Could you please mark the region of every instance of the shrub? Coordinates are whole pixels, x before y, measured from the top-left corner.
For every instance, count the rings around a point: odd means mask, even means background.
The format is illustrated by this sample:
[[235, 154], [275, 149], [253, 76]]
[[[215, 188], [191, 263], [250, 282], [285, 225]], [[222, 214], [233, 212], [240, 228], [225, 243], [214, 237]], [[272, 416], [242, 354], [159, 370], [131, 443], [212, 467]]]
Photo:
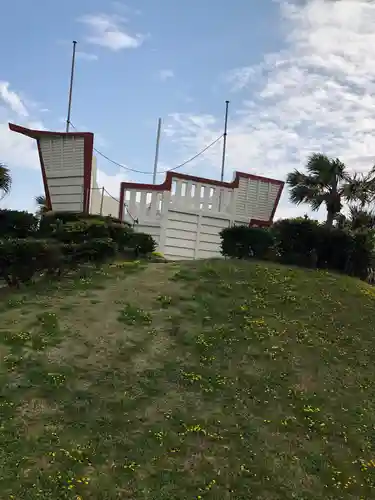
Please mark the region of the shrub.
[[0, 238], [26, 238], [32, 236], [37, 231], [38, 223], [38, 219], [32, 214], [24, 211], [8, 210], [0, 210]]
[[351, 254], [347, 266], [347, 270], [348, 274], [364, 279], [367, 279], [374, 274], [375, 254], [374, 250], [375, 244], [375, 232], [372, 230], [361, 229], [353, 234], [353, 241]]
[[374, 261], [374, 234], [371, 230], [353, 231], [336, 227], [330, 227], [308, 219], [290, 219], [276, 222], [271, 230], [275, 236], [281, 262], [306, 267], [314, 267], [333, 270], [366, 279]]
[[63, 243], [82, 243], [91, 239], [98, 239], [107, 238], [111, 235], [107, 224], [102, 221], [86, 221], [82, 220], [82, 221], [59, 223], [52, 229], [50, 236], [55, 239]]
[[222, 230], [221, 235], [222, 255], [237, 258], [248, 258], [252, 257], [276, 260], [286, 264], [305, 267], [329, 269], [365, 279], [372, 275], [375, 261], [375, 232], [371, 230], [352, 231], [335, 227], [331, 228], [310, 219], [300, 218], [277, 221], [271, 229], [251, 228], [244, 226], [236, 226]]
[[316, 241], [315, 245], [317, 256], [317, 260], [316, 267], [321, 268], [329, 269], [340, 272], [348, 272], [348, 266], [354, 246], [354, 234], [348, 230], [333, 227], [331, 228], [324, 225], [318, 225], [316, 232]]
[[76, 267], [81, 264], [89, 262], [96, 263], [101, 263], [113, 258], [116, 254], [118, 249], [116, 243], [110, 238], [97, 238], [81, 243], [65, 243], [60, 246], [64, 257], [64, 261], [67, 267]]
[[79, 220], [73, 220], [77, 218], [77, 214], [70, 214], [71, 221], [67, 216], [65, 221], [55, 217], [54, 224], [50, 223], [50, 219], [48, 215], [43, 220], [48, 219], [48, 223], [42, 223], [40, 227], [40, 236], [45, 237], [47, 236], [58, 240], [63, 243], [82, 243], [91, 239], [101, 239], [110, 238], [114, 240], [120, 249], [127, 245], [130, 240], [133, 230], [129, 225], [118, 222], [114, 222], [109, 218], [86, 217]]
[[275, 238], [277, 247], [281, 260], [287, 263], [298, 255], [305, 258], [306, 262], [312, 260], [312, 255], [317, 247], [318, 232], [320, 227], [317, 221], [303, 218], [296, 218], [294, 219], [290, 219], [280, 220], [274, 223], [271, 230]]
[[134, 252], [135, 256], [146, 255], [152, 253], [155, 249], [157, 245], [155, 241], [151, 235], [145, 233], [139, 232], [133, 232], [130, 238], [128, 243], [128, 247]]
[[60, 271], [63, 260], [61, 251], [58, 244], [32, 238], [26, 238], [22, 239], [6, 239], [0, 240], [0, 277], [5, 280], [9, 286], [19, 286], [19, 284], [28, 282], [38, 273], [46, 271], [50, 274], [54, 274]]
[[123, 222], [116, 218], [94, 214], [81, 213], [67, 212], [56, 212], [50, 211], [42, 216], [40, 223], [40, 230], [44, 235], [46, 231], [48, 235], [51, 230], [51, 226], [53, 227], [57, 223], [63, 224], [68, 222], [91, 221], [103, 221], [109, 223], [107, 224], [116, 223], [121, 224], [125, 226], [130, 227], [129, 223]]
[[115, 241], [119, 248], [120, 251], [127, 247], [130, 243], [134, 233], [134, 231], [132, 228], [121, 223], [111, 223], [109, 226], [109, 236]]
[[241, 259], [246, 258], [266, 258], [269, 254], [274, 244], [274, 238], [272, 232], [268, 229], [244, 226], [233, 226], [223, 229], [220, 234], [221, 238], [221, 251], [224, 256], [227, 256]]

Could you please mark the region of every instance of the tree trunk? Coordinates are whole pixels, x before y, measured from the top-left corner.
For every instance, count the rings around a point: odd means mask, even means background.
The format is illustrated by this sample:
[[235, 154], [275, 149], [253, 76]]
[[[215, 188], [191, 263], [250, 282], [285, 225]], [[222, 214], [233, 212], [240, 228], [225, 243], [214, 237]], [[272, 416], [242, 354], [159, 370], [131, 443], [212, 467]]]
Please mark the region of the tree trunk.
[[332, 227], [333, 225], [335, 214], [334, 212], [328, 211], [327, 210], [327, 214], [326, 223], [327, 227]]

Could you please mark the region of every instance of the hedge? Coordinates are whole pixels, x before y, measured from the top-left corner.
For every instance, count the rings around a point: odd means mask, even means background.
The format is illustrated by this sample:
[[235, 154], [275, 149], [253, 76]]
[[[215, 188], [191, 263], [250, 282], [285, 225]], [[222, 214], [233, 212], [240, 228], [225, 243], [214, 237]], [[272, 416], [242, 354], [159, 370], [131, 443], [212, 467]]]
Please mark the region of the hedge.
[[222, 243], [221, 241], [222, 255], [234, 258], [247, 258], [272, 259], [287, 264], [314, 268], [329, 269], [364, 279], [370, 274], [375, 262], [375, 232], [370, 230], [353, 231], [327, 226], [308, 219], [289, 219], [276, 222], [271, 229], [251, 228], [244, 226], [236, 226], [224, 229], [221, 233]]
[[21, 283], [29, 282], [33, 278], [37, 272], [47, 271], [53, 274], [59, 271], [62, 263], [62, 254], [58, 244], [32, 238], [25, 238], [23, 239], [6, 239], [0, 240], [0, 277], [10, 286], [17, 286]]
[[131, 235], [129, 240], [127, 244], [129, 248], [133, 250], [136, 256], [138, 256], [150, 254], [155, 251], [157, 245], [155, 241], [151, 235], [145, 233], [139, 232], [133, 232]]
[[0, 238], [26, 238], [35, 234], [38, 228], [38, 219], [32, 214], [24, 211], [8, 210], [4, 209], [0, 211]]
[[156, 243], [150, 235], [134, 231], [129, 225], [110, 217], [102, 217], [95, 215], [64, 213], [55, 213], [51, 212], [43, 216], [38, 227], [38, 219], [31, 214], [24, 212], [1, 210], [0, 215], [0, 227], [3, 231], [0, 235], [0, 277], [10, 286], [15, 286], [30, 281], [35, 275], [45, 273], [59, 275], [66, 268], [76, 267], [85, 262], [100, 263], [113, 258], [118, 254], [124, 254], [128, 251], [130, 258], [151, 254], [156, 249]]
[[117, 246], [119, 252], [124, 253], [128, 252], [133, 256], [146, 255], [153, 252], [156, 247], [156, 242], [151, 236], [145, 233], [136, 232], [130, 227], [121, 223], [112, 221], [107, 219], [100, 219], [91, 218], [83, 220], [66, 222], [60, 220], [56, 220], [55, 224], [44, 226], [40, 234], [45, 237], [46, 235], [62, 243], [73, 243], [75, 244], [88, 242], [94, 239], [111, 239]]
[[103, 221], [109, 224], [113, 223], [118, 224], [125, 226], [130, 227], [130, 224], [124, 222], [117, 218], [110, 216], [104, 216], [96, 214], [79, 213], [69, 212], [56, 212], [50, 211], [42, 216], [40, 223], [40, 231], [45, 234], [50, 232], [52, 227], [58, 222], [63, 223], [83, 221]]
[[256, 228], [251, 228], [247, 226], [234, 226], [223, 229], [220, 234], [221, 238], [221, 249], [222, 255], [241, 259], [254, 257], [255, 258], [266, 258], [270, 252], [274, 244], [274, 236], [268, 229]]
[[27, 238], [23, 239], [8, 239], [0, 240], [0, 277], [11, 287], [18, 286], [22, 283], [30, 282], [35, 276], [45, 273], [49, 275], [59, 275], [65, 270], [78, 267], [79, 265], [87, 262], [94, 263], [102, 263], [109, 259], [113, 259], [118, 250], [116, 243], [111, 238], [101, 239], [95, 239], [82, 243], [60, 243], [56, 241], [36, 239], [34, 238]]

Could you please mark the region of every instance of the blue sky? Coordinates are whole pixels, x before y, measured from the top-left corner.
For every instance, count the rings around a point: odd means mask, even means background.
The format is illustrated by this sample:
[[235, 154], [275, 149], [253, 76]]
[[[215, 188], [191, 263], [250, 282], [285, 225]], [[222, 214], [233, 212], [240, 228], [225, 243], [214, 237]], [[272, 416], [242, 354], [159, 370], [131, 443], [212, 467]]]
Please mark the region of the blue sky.
[[[95, 132], [95, 146], [105, 154], [128, 167], [144, 171], [152, 171], [157, 119], [163, 117], [163, 130], [160, 153], [160, 170], [166, 170], [180, 163], [204, 147], [222, 133], [225, 100], [230, 99], [228, 150], [226, 177], [231, 179], [234, 169], [282, 179], [293, 167], [302, 168], [310, 152], [321, 152], [341, 157], [352, 169], [365, 170], [373, 165], [375, 148], [373, 137], [375, 126], [375, 56], [373, 28], [375, 20], [375, 6], [366, 0], [307, 0], [303, 2], [291, 0], [213, 0], [182, 2], [171, 0], [129, 0], [125, 3], [100, 0], [66, 0], [62, 3], [42, 1], [16, 0], [3, 2], [0, 40], [0, 160], [11, 168], [14, 181], [12, 194], [0, 202], [2, 207], [34, 210], [33, 197], [42, 192], [40, 169], [33, 141], [7, 131], [7, 121], [13, 121], [30, 127], [63, 130], [66, 116], [72, 40], [78, 40], [76, 73], [71, 120], [77, 129]], [[121, 179], [151, 182], [151, 176], [137, 174], [121, 169], [99, 157], [99, 182], [117, 197]], [[221, 149], [220, 143], [182, 171], [219, 179]], [[305, 207], [291, 207], [285, 191], [278, 216], [287, 216], [308, 212]]]

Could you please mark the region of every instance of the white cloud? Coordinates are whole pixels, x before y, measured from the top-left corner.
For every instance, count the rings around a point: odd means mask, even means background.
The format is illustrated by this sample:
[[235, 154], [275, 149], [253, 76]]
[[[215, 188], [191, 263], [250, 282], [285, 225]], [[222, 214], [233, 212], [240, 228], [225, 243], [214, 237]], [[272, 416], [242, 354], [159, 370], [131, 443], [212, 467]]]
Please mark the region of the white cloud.
[[[340, 158], [347, 163], [350, 169], [363, 171], [372, 167], [375, 155], [375, 52], [372, 48], [375, 44], [375, 3], [364, 0], [343, 0], [339, 1], [307, 0], [303, 4], [298, 0], [278, 0], [281, 14], [281, 26], [285, 35], [286, 48], [280, 52], [266, 55], [260, 65], [236, 68], [227, 75], [237, 100], [241, 95], [242, 101], [238, 106], [230, 104], [227, 158], [227, 171], [240, 170], [253, 172], [282, 179], [294, 168], [303, 168], [308, 155], [313, 152], [321, 152]], [[200, 116], [189, 114], [176, 114], [171, 117], [167, 128], [169, 135], [192, 150], [197, 150], [222, 133], [223, 123], [210, 115]], [[211, 165], [219, 176], [221, 150], [204, 155], [199, 165]], [[284, 192], [279, 215], [292, 213]], [[301, 215], [309, 210], [303, 205], [292, 212]]]
[[22, 135], [16, 133], [9, 130], [8, 122], [13, 121], [31, 128], [40, 129], [45, 128], [41, 122], [31, 119], [29, 111], [23, 102], [18, 92], [12, 90], [9, 82], [0, 82], [0, 161], [8, 166], [10, 169], [23, 167], [34, 169], [40, 169], [39, 161], [35, 141]]
[[98, 169], [97, 172], [97, 184], [99, 188], [104, 187], [107, 192], [117, 200], [119, 199], [120, 189], [120, 183], [130, 180], [124, 171], [119, 171], [115, 174], [111, 175], [106, 173], [102, 170]]
[[90, 34], [84, 39], [89, 43], [107, 48], [111, 50], [116, 51], [123, 49], [131, 49], [137, 48], [143, 43], [145, 36], [140, 34], [130, 35], [125, 25], [126, 19], [116, 15], [98, 14], [87, 15], [79, 20], [89, 28]]
[[88, 61], [94, 61], [98, 60], [98, 56], [95, 54], [82, 51], [77, 51], [76, 54], [77, 58]]
[[16, 133], [9, 130], [7, 121], [4, 123], [0, 123], [0, 154], [1, 156], [0, 161], [8, 166], [10, 169], [22, 167], [36, 169], [40, 169], [40, 165], [36, 147], [35, 141], [22, 135]]
[[10, 107], [13, 112], [22, 117], [28, 117], [29, 115], [28, 111], [21, 98], [17, 93], [9, 89], [10, 83], [5, 81], [0, 81], [0, 100], [2, 100], [4, 104]]
[[163, 69], [158, 72], [158, 77], [161, 81], [165, 81], [174, 77], [175, 76], [173, 70], [169, 69]]

